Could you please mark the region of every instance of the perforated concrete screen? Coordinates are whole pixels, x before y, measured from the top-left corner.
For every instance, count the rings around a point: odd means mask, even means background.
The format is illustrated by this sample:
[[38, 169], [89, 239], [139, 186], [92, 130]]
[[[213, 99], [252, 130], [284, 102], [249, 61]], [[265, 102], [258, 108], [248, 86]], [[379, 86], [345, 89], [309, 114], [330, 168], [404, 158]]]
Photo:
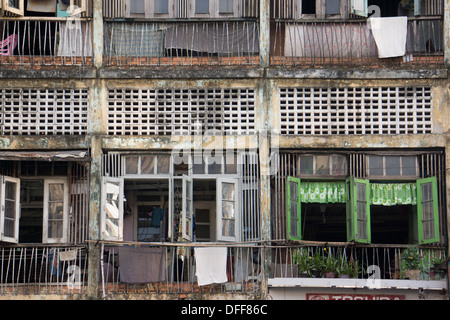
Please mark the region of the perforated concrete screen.
[[77, 135], [86, 134], [87, 128], [89, 101], [88, 89], [0, 89], [0, 134], [5, 135]]
[[255, 93], [254, 89], [161, 89], [127, 89], [119, 88], [109, 90], [108, 99], [108, 135], [115, 135], [237, 135], [247, 135], [255, 133]]
[[282, 135], [349, 135], [396, 134], [419, 134], [432, 133], [432, 90], [428, 87], [369, 87], [351, 88], [347, 87], [341, 88], [316, 88], [281, 88], [279, 93], [280, 105], [280, 127]]

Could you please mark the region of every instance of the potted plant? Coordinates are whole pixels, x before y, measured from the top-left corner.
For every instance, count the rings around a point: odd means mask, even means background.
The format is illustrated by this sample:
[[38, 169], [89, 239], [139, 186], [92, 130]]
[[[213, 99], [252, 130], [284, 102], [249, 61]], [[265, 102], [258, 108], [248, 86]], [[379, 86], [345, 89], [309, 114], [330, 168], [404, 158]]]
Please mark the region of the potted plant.
[[339, 265], [340, 260], [337, 258], [333, 256], [324, 257], [323, 273], [326, 278], [334, 278], [338, 275], [339, 271]]
[[301, 250], [297, 250], [299, 251], [295, 252], [293, 258], [294, 262], [298, 267], [298, 276], [301, 277], [306, 277], [311, 276], [311, 272], [312, 258], [308, 253], [305, 253]]
[[339, 273], [341, 278], [357, 278], [358, 275], [359, 265], [358, 261], [348, 261], [344, 258], [341, 259], [340, 267], [340, 271]]
[[412, 280], [420, 280], [420, 273], [422, 265], [422, 256], [420, 255], [417, 247], [409, 247], [403, 251], [402, 258], [402, 273], [404, 278]]

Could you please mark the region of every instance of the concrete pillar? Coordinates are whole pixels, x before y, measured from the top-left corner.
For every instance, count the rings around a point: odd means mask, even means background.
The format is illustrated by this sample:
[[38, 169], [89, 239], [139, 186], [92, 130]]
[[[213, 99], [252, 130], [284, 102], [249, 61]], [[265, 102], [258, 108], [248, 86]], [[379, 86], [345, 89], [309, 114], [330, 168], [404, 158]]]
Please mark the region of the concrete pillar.
[[444, 21], [443, 25], [444, 31], [444, 58], [446, 66], [450, 65], [450, 0], [445, 0], [444, 5]]
[[[271, 239], [271, 225], [270, 212], [271, 204], [270, 200], [271, 196], [270, 189], [270, 152], [271, 120], [269, 116], [268, 110], [270, 110], [270, 91], [267, 86], [267, 79], [263, 78], [259, 83], [257, 88], [258, 92], [258, 116], [257, 120], [258, 126], [258, 142], [260, 169], [260, 199], [261, 221], [261, 237], [263, 241], [267, 241]], [[264, 68], [269, 66], [270, 38], [270, 0], [260, 0], [260, 65]], [[262, 270], [263, 278], [261, 284], [261, 299], [267, 297], [268, 293], [268, 289], [267, 284], [270, 271], [271, 253], [271, 249], [263, 249], [262, 254]]]
[[[101, 178], [102, 148], [102, 137], [106, 132], [106, 115], [104, 111], [106, 108], [106, 89], [104, 86], [103, 81], [97, 78], [90, 89], [90, 108], [88, 133], [90, 138], [90, 154], [91, 158], [90, 169], [90, 180], [89, 223], [89, 241], [88, 272], [88, 287], [87, 292], [88, 296], [94, 299], [98, 298], [99, 290], [98, 286], [99, 282], [99, 259], [100, 247], [95, 241], [100, 239]], [[94, 68], [99, 68], [102, 66], [103, 54], [103, 28], [102, 5], [102, 0], [93, 0], [93, 57]]]

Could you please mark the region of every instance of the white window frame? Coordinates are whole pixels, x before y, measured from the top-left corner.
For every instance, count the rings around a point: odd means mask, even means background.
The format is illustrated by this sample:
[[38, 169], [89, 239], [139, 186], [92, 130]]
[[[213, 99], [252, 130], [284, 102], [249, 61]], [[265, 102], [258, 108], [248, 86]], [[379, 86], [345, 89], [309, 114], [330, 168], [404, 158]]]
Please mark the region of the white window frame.
[[368, 17], [368, 0], [351, 0], [350, 3], [350, 8], [349, 12], [352, 14], [364, 17]]
[[[183, 174], [182, 183], [182, 238], [188, 241], [192, 241], [193, 237], [193, 179]], [[190, 197], [187, 196], [190, 195]]]
[[[218, 177], [216, 181], [216, 237], [218, 241], [239, 242], [241, 235], [241, 225], [240, 221], [241, 219], [240, 208], [240, 204], [239, 181], [237, 178], [226, 178]], [[222, 193], [222, 183], [227, 183], [234, 184], [234, 210], [235, 214], [234, 219], [234, 236], [226, 236], [222, 235], [223, 219], [222, 215], [223, 209], [222, 202], [223, 204]]]
[[18, 8], [10, 6], [9, 1], [7, 0], [0, 0], [0, 8], [3, 12], [7, 12], [18, 16], [24, 16], [24, 0], [19, 0], [19, 6]]
[[[51, 179], [44, 179], [44, 190], [43, 213], [43, 236], [42, 243], [67, 243], [68, 235], [69, 209], [69, 203], [68, 180], [65, 178], [53, 178]], [[48, 237], [49, 225], [49, 201], [50, 197], [49, 188], [50, 184], [62, 184], [64, 189], [63, 192], [63, 226], [62, 237], [60, 238]]]
[[[11, 243], [18, 243], [19, 220], [20, 216], [20, 179], [6, 176], [0, 176], [0, 241]], [[16, 183], [15, 216], [15, 224], [14, 237], [8, 237], [4, 236], [5, 218], [5, 201], [6, 203], [5, 186], [6, 182]]]
[[[104, 240], [119, 241], [123, 241], [123, 217], [124, 183], [124, 179], [122, 178], [102, 177], [101, 205], [100, 230], [100, 239]], [[116, 200], [118, 205], [118, 214], [117, 235], [111, 235], [107, 234], [106, 227], [108, 223], [107, 210], [107, 198], [108, 190], [107, 186], [109, 183], [118, 185], [119, 190], [117, 194], [118, 196]], [[113, 227], [116, 225], [110, 225]]]
[[340, 0], [340, 13], [332, 15], [326, 15], [326, 0], [311, 0], [316, 2], [316, 14], [303, 14], [302, 9], [302, 0], [296, 0], [294, 4], [294, 19], [338, 19], [345, 18], [347, 15], [347, 0]]

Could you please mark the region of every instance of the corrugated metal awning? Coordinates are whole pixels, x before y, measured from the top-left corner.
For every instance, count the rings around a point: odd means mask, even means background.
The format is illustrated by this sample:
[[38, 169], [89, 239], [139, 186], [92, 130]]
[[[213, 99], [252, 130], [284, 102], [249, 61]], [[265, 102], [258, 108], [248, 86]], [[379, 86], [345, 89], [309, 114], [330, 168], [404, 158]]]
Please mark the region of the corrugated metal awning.
[[71, 151], [8, 151], [4, 151], [0, 152], [0, 160], [23, 160], [46, 161], [86, 161], [90, 160], [88, 151], [84, 150], [73, 150]]

